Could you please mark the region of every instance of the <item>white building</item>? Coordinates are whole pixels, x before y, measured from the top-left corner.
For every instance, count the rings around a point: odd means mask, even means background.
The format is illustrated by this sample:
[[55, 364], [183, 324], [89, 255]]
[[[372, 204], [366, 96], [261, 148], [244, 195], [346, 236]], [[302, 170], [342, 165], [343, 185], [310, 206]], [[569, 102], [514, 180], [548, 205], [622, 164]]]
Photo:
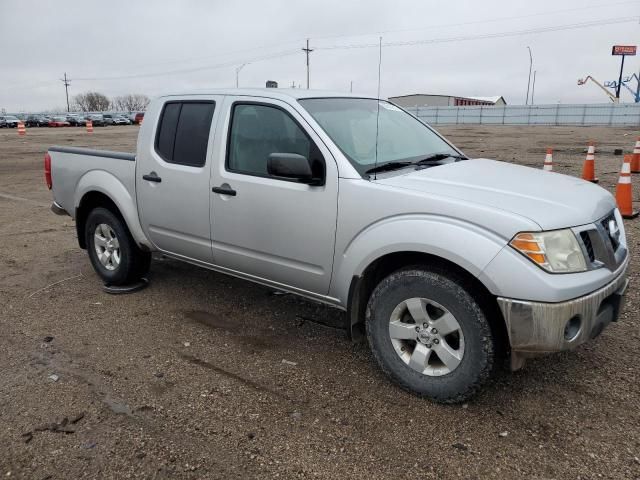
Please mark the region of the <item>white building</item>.
[[402, 107], [445, 106], [463, 106], [474, 105], [497, 106], [506, 105], [506, 102], [502, 96], [486, 97], [466, 97], [442, 95], [420, 94], [411, 94], [402, 96], [390, 97], [388, 100]]

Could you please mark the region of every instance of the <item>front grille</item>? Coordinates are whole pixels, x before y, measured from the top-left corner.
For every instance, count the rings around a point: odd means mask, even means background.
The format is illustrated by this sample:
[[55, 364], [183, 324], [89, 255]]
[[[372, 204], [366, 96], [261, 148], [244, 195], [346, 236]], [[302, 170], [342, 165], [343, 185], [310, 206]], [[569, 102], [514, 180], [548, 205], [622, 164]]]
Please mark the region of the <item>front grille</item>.
[[595, 269], [603, 266], [614, 272], [627, 256], [627, 251], [622, 242], [620, 228], [616, 218], [615, 211], [611, 213], [590, 225], [575, 228], [574, 230], [584, 253], [589, 262], [590, 269]]
[[583, 231], [581, 232], [580, 233], [581, 239], [583, 243], [590, 261], [592, 264], [595, 260], [595, 255], [592, 242], [589, 234], [588, 231]]

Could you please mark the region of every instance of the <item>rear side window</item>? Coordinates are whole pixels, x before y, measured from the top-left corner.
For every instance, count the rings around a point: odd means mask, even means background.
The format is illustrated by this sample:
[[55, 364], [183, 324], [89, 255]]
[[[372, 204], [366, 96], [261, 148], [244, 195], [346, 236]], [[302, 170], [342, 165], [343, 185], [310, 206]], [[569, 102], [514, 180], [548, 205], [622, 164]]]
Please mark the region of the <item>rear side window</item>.
[[156, 138], [156, 151], [166, 162], [197, 167], [201, 167], [205, 164], [207, 147], [213, 114], [215, 106], [213, 102], [170, 102], [164, 105]]

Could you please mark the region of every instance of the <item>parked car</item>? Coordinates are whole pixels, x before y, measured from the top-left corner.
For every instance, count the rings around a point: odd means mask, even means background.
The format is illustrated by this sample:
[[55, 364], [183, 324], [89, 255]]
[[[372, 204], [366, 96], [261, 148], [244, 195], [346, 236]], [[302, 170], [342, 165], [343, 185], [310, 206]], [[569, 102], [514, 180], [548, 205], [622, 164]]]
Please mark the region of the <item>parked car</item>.
[[103, 117], [105, 125], [113, 125], [115, 124], [114, 119], [114, 115], [112, 114], [103, 114]]
[[5, 122], [5, 126], [9, 128], [15, 128], [19, 125], [20, 119], [15, 116], [11, 115], [4, 115], [3, 117]]
[[86, 125], [86, 121], [82, 115], [78, 114], [68, 114], [66, 118], [70, 125], [73, 126], [84, 126]]
[[0, 116], [0, 128], [5, 128], [7, 127], [7, 123], [4, 117], [5, 116]]
[[135, 112], [129, 115], [129, 119], [130, 119], [132, 124], [137, 124], [141, 123], [144, 117], [144, 112]]
[[102, 114], [90, 114], [85, 117], [85, 120], [89, 120], [91, 121], [93, 126], [96, 127], [100, 126], [102, 127], [106, 126], [104, 118]]
[[54, 116], [50, 118], [48, 126], [51, 127], [66, 127], [70, 126], [70, 124], [65, 116]]
[[114, 116], [113, 119], [114, 124], [117, 125], [129, 125], [130, 123], [130, 121], [126, 118], [123, 116]]
[[516, 370], [531, 356], [572, 349], [594, 338], [620, 315], [630, 258], [622, 218], [610, 193], [597, 185], [572, 177], [488, 159], [469, 160], [461, 151], [416, 118], [387, 101], [303, 90], [273, 91], [219, 90], [213, 92], [159, 97], [151, 103], [133, 154], [51, 146], [45, 157], [45, 182], [53, 191], [53, 212], [74, 217], [80, 247], [87, 249], [92, 268], [107, 285], [127, 285], [140, 280], [149, 268], [152, 251], [344, 309], [345, 328], [353, 339], [367, 339], [375, 359], [387, 375], [401, 387], [441, 402], [462, 402], [478, 390], [506, 354]]
[[48, 126], [49, 120], [48, 118], [42, 115], [30, 115], [26, 118], [25, 125], [28, 127], [41, 127]]

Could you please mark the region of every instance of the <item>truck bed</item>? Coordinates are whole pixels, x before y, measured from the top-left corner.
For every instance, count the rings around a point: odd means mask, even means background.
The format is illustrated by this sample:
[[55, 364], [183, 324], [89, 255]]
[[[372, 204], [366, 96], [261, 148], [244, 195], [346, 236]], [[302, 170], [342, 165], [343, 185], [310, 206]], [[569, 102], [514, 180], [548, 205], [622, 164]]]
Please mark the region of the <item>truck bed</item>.
[[136, 208], [135, 181], [135, 154], [122, 152], [89, 149], [76, 147], [53, 146], [48, 149], [51, 159], [51, 164], [54, 201], [70, 215], [75, 218], [75, 210], [86, 191], [99, 190], [102, 185], [109, 192], [120, 190], [117, 202], [127, 203], [129, 208]]

